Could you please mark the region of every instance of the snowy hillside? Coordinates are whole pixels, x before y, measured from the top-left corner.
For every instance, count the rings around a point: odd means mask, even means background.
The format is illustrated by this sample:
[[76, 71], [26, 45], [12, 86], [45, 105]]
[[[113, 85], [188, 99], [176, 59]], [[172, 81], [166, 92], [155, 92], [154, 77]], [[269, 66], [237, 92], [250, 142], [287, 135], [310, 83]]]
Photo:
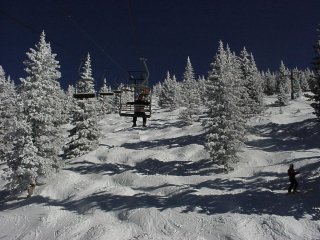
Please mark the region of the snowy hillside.
[[[178, 112], [169, 112], [157, 109], [148, 123], [148, 128], [131, 128], [131, 119], [121, 118], [117, 115], [110, 115], [101, 121], [102, 135], [99, 148], [82, 157], [67, 161], [63, 170], [45, 185], [36, 188], [34, 196], [27, 200], [23, 194], [19, 199], [9, 199], [5, 190], [0, 190], [0, 239], [31, 239], [109, 239], [113, 240], [176, 239], [234, 239], [254, 239], [320, 239], [320, 220], [319, 181], [320, 173], [319, 124], [315, 120], [308, 102], [303, 99], [298, 99], [281, 109], [272, 106], [275, 98], [267, 98], [268, 107], [263, 116], [252, 119], [247, 144], [240, 154], [241, 160], [232, 173], [224, 174], [221, 169], [210, 165], [209, 157], [203, 147], [204, 137], [203, 127], [199, 121], [191, 126], [184, 126], [177, 118]], [[290, 163], [294, 163], [297, 170], [302, 173], [297, 177], [301, 193], [287, 195], [288, 180], [286, 172]], [[142, 124], [140, 118], [137, 125]]]

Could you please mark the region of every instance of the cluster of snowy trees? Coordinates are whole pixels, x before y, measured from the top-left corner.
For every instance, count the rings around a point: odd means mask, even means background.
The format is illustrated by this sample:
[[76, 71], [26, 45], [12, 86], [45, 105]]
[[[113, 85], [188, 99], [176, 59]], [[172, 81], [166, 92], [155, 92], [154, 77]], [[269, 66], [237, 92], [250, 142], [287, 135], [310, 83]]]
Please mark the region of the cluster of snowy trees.
[[[18, 192], [26, 189], [30, 183], [39, 183], [58, 171], [62, 167], [62, 158], [71, 158], [80, 156], [96, 148], [98, 144], [99, 135], [98, 120], [101, 115], [111, 112], [112, 108], [106, 108], [106, 101], [103, 97], [88, 99], [74, 99], [74, 93], [95, 93], [91, 67], [91, 62], [89, 53], [81, 71], [81, 76], [75, 87], [69, 86], [67, 93], [62, 90], [59, 80], [61, 76], [59, 63], [56, 59], [56, 54], [52, 53], [50, 43], [46, 42], [44, 31], [38, 43], [26, 53], [27, 58], [24, 62], [26, 77], [20, 79], [20, 84], [15, 84], [0, 66], [0, 153], [1, 161], [5, 161], [8, 167], [4, 177], [8, 180], [8, 189]], [[61, 126], [66, 123], [71, 123], [72, 128], [68, 139], [63, 138]], [[101, 91], [109, 89], [105, 82]]]
[[313, 73], [310, 69], [300, 70], [297, 68], [291, 69], [291, 70], [286, 67], [283, 61], [281, 61], [278, 71], [275, 73], [271, 73], [270, 70], [261, 73], [262, 78], [264, 83], [264, 94], [269, 95], [277, 94], [278, 99], [277, 103], [280, 107], [286, 105], [289, 101], [289, 94], [291, 95], [291, 99], [301, 96], [302, 92], [309, 91], [313, 83]]
[[190, 124], [198, 120], [198, 115], [207, 111], [207, 132], [205, 145], [211, 156], [213, 163], [224, 166], [226, 170], [230, 170], [233, 163], [237, 162], [237, 153], [245, 140], [246, 123], [250, 117], [254, 116], [262, 112], [264, 108], [263, 99], [264, 94], [272, 95], [276, 93], [277, 97], [276, 104], [280, 106], [288, 104], [289, 98], [289, 94], [296, 99], [304, 91], [308, 91], [313, 83], [313, 72], [309, 70], [287, 69], [282, 60], [277, 72], [273, 73], [269, 70], [265, 72], [260, 72], [257, 67], [252, 53], [248, 53], [245, 47], [238, 56], [220, 41], [217, 53], [210, 67], [207, 78], [201, 77], [195, 78], [194, 70], [192, 66], [190, 58], [188, 57], [182, 81], [177, 81], [176, 76], [172, 75], [168, 72], [162, 84], [157, 84], [154, 88], [154, 98], [157, 99], [159, 107], [171, 110], [179, 108], [181, 118], [185, 123]]
[[190, 124], [199, 119], [198, 117], [203, 111], [207, 111], [208, 118], [207, 123], [207, 130], [206, 147], [210, 154], [213, 163], [220, 165], [224, 165], [226, 170], [229, 170], [232, 163], [236, 161], [236, 154], [244, 140], [245, 124], [246, 120], [253, 115], [258, 114], [263, 110], [263, 79], [256, 66], [253, 55], [248, 53], [244, 47], [239, 56], [235, 55], [228, 46], [224, 47], [223, 42], [221, 41], [207, 78], [201, 77], [195, 78], [195, 74], [189, 57], [188, 57], [182, 81], [177, 81], [175, 75], [170, 76], [168, 71], [163, 84], [158, 84], [154, 90], [154, 95], [158, 96], [158, 103], [160, 107], [172, 110], [178, 108], [180, 109], [180, 117], [185, 123]]
[[314, 102], [310, 105], [314, 108], [314, 114], [318, 117], [316, 118], [320, 119], [320, 24], [317, 30], [318, 32], [318, 38], [314, 47], [315, 53], [315, 57], [313, 62], [314, 68], [314, 80], [312, 86], [310, 86], [312, 93], [315, 95], [311, 96], [311, 98], [313, 101]]

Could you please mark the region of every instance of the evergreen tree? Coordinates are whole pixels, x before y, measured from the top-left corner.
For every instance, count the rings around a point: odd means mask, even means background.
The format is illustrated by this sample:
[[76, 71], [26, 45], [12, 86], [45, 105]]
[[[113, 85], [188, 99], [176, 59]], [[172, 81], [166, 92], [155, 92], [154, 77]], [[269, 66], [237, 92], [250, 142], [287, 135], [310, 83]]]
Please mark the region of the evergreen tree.
[[152, 106], [153, 108], [157, 108], [159, 107], [160, 95], [162, 87], [162, 86], [161, 82], [159, 82], [153, 86], [152, 93]]
[[265, 73], [263, 78], [264, 80], [264, 93], [268, 95], [272, 95], [275, 94], [276, 90], [276, 76], [270, 72], [269, 68], [266, 73]]
[[159, 97], [162, 87], [162, 83], [160, 82], [156, 83], [153, 87], [153, 88], [152, 92], [154, 97], [157, 98]]
[[72, 112], [75, 107], [75, 100], [74, 96], [75, 92], [75, 87], [73, 85], [69, 85], [67, 90], [66, 94], [65, 109], [67, 113], [68, 122], [70, 122], [72, 118]]
[[252, 116], [253, 112], [254, 103], [253, 99], [250, 98], [250, 94], [252, 90], [253, 75], [250, 61], [248, 52], [247, 52], [245, 46], [242, 51], [241, 50], [239, 58], [240, 70], [240, 75], [241, 83], [243, 86], [241, 93], [240, 91], [242, 105], [243, 105], [242, 110], [245, 117], [248, 118]]
[[16, 106], [16, 102], [17, 96], [14, 82], [10, 80], [10, 77], [6, 78], [5, 73], [1, 65], [0, 68], [0, 158], [0, 162], [4, 160], [5, 156], [11, 148], [12, 144], [12, 137], [10, 134], [13, 130], [13, 120], [17, 113], [15, 112], [17, 111]]
[[240, 61], [241, 77], [242, 82], [244, 86], [244, 91], [242, 94], [242, 98], [244, 103], [247, 107], [247, 117], [257, 114], [261, 112], [263, 108], [263, 88], [262, 79], [260, 74], [255, 63], [254, 58], [252, 54], [249, 55], [245, 48], [241, 52], [239, 57]]
[[[114, 98], [113, 95], [99, 95], [98, 99], [99, 105], [99, 111], [98, 115], [102, 116], [107, 114], [111, 113], [112, 109], [113, 101]], [[107, 82], [105, 77], [103, 81], [103, 85], [101, 88], [99, 92], [102, 93], [108, 93], [112, 92], [111, 87], [107, 85]]]
[[36, 183], [39, 177], [45, 176], [49, 175], [47, 171], [51, 172], [52, 164], [50, 160], [46, 158], [40, 156], [38, 148], [34, 145], [32, 135], [33, 130], [31, 124], [27, 120], [25, 116], [21, 110], [20, 112], [14, 120], [13, 122], [14, 130], [12, 134], [14, 138], [12, 145], [13, 145], [12, 149], [8, 152], [6, 157], [9, 170], [7, 177], [8, 181], [7, 188], [11, 190], [13, 194], [26, 190], [30, 183]]
[[195, 115], [198, 113], [200, 100], [199, 87], [196, 80], [195, 81], [195, 76], [193, 68], [189, 57], [188, 56], [186, 65], [181, 88], [181, 92], [182, 106], [184, 107], [180, 112], [180, 117], [184, 122], [188, 124], [192, 124], [193, 123], [195, 119]]
[[[9, 167], [12, 172], [9, 179], [15, 188], [24, 187], [26, 182], [30, 181], [31, 177], [34, 180], [45, 177], [57, 171], [61, 165], [58, 155], [61, 147], [61, 130], [58, 124], [61, 122], [62, 116], [61, 111], [63, 103], [60, 96], [61, 90], [58, 80], [61, 75], [59, 71], [59, 62], [55, 60], [56, 54], [52, 54], [50, 44], [45, 41], [45, 33], [43, 32], [40, 37], [39, 43], [35, 45], [35, 49], [31, 49], [27, 54], [28, 59], [24, 61], [27, 77], [21, 80], [21, 84], [19, 90], [19, 113], [14, 125], [13, 135], [13, 147], [10, 153]], [[29, 172], [21, 175], [21, 171]]]
[[252, 52], [250, 55], [250, 76], [248, 80], [249, 80], [249, 98], [253, 101], [252, 112], [252, 113], [257, 114], [261, 113], [263, 109], [263, 81], [261, 76], [256, 65]]
[[312, 98], [313, 102], [311, 105], [314, 109], [314, 111], [313, 113], [318, 117], [316, 118], [320, 119], [320, 24], [317, 30], [319, 34], [318, 37], [318, 39], [314, 47], [316, 56], [315, 57], [313, 63], [314, 71], [314, 75], [313, 86], [311, 89], [312, 93], [314, 94]]
[[291, 71], [292, 82], [292, 86], [291, 93], [293, 97], [293, 98], [300, 97], [302, 93], [302, 90], [300, 84], [300, 80], [302, 76], [301, 72], [296, 68]]
[[[71, 122], [74, 126], [74, 128], [70, 130], [69, 141], [64, 148], [64, 153], [66, 158], [71, 158], [78, 157], [87, 153], [93, 150], [98, 146], [99, 136], [100, 136], [97, 119], [97, 100], [94, 98], [88, 99], [77, 99], [72, 114], [72, 122]], [[76, 93], [94, 93], [94, 80], [92, 76], [90, 55], [88, 54], [86, 61], [84, 65], [80, 74], [81, 78], [76, 85]]]
[[177, 106], [177, 100], [178, 102], [177, 95], [177, 82], [175, 78], [176, 77], [171, 78], [170, 75], [169, 71], [167, 71], [167, 74], [165, 79], [162, 85], [161, 90], [159, 94], [159, 98], [158, 103], [161, 108], [167, 108], [171, 110], [175, 109]]
[[308, 67], [304, 72], [304, 73], [306, 77], [306, 79], [308, 83], [309, 88], [308, 90], [312, 91], [313, 87], [314, 89], [315, 83], [315, 76], [313, 71], [311, 71]]
[[55, 59], [56, 55], [52, 53], [50, 44], [45, 42], [45, 33], [43, 32], [40, 37], [40, 41], [36, 45], [35, 49], [31, 49], [27, 54], [28, 58], [24, 63], [26, 67], [25, 70], [28, 75], [25, 79], [21, 79], [20, 93], [24, 106], [24, 114], [28, 116], [27, 121], [31, 123], [33, 139], [35, 147], [38, 149], [38, 153], [41, 157], [50, 158], [52, 159], [52, 168], [59, 168], [59, 164], [58, 153], [61, 146], [61, 135], [61, 130], [58, 124], [62, 122], [63, 99], [61, 99], [61, 89], [60, 84], [58, 81], [61, 76], [59, 62]]
[[177, 108], [183, 106], [183, 99], [182, 95], [183, 97], [182, 86], [182, 82], [179, 82], [177, 79], [175, 74], [173, 74], [172, 79], [172, 81], [176, 84], [175, 91], [175, 101], [176, 101], [175, 103], [176, 107], [174, 108]]
[[308, 81], [308, 77], [306, 71], [300, 71], [300, 77], [299, 82], [302, 92], [305, 92], [310, 90], [309, 84]]
[[276, 89], [278, 94], [280, 91], [280, 84], [287, 95], [290, 91], [290, 85], [289, 72], [287, 68], [285, 66], [282, 60], [281, 62], [278, 73], [277, 72], [276, 79]]
[[83, 100], [78, 100], [74, 110], [73, 111], [73, 119], [71, 123], [75, 126], [68, 132], [70, 133], [69, 137], [69, 141], [64, 148], [64, 153], [66, 158], [73, 158], [81, 156], [93, 150], [98, 146], [100, 134], [97, 122], [97, 118], [95, 108], [93, 103], [92, 105], [92, 99], [87, 99]]
[[208, 106], [209, 110], [208, 115], [208, 130], [206, 138], [206, 148], [209, 152], [213, 163], [224, 166], [227, 171], [232, 169], [232, 164], [238, 161], [237, 155], [236, 154], [244, 141], [245, 129], [245, 121], [242, 114], [242, 110], [240, 105], [241, 101], [241, 82], [239, 74], [239, 66], [235, 57], [231, 52], [229, 48], [225, 50], [222, 42], [220, 40], [218, 51], [212, 64], [209, 72], [207, 88], [208, 94]]
[[280, 84], [279, 87], [280, 87], [279, 92], [277, 96], [277, 103], [279, 106], [283, 106], [287, 105], [289, 101], [288, 96], [285, 92], [284, 87], [283, 89], [283, 85]]
[[91, 60], [89, 52], [81, 68], [80, 76], [80, 80], [76, 82], [76, 93], [95, 93], [94, 84], [94, 80], [92, 76]]
[[[121, 94], [117, 93], [115, 95], [114, 93], [112, 108], [112, 113], [118, 113], [120, 108], [120, 103], [121, 99], [120, 98]], [[117, 91], [120, 92], [121, 90], [121, 85], [117, 87]]]
[[[199, 77], [197, 82], [198, 82], [199, 91], [200, 99], [200, 103], [204, 103], [207, 102], [207, 97], [206, 93], [207, 93], [206, 89], [207, 81], [204, 76]], [[203, 105], [205, 104], [201, 104], [199, 105]]]

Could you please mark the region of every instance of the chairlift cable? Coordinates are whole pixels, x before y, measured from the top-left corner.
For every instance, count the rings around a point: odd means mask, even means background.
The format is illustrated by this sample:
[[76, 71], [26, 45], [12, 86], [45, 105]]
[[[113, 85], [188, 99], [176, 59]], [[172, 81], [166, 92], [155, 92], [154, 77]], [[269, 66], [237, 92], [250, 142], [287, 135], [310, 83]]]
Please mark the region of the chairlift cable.
[[[38, 30], [32, 26], [11, 15], [4, 11], [5, 10], [0, 9], [0, 14], [6, 17], [12, 21], [23, 27], [27, 29], [31, 32], [35, 34], [40, 35], [41, 33], [42, 32]], [[65, 47], [63, 44], [58, 41], [54, 40], [55, 44], [73, 55], [73, 56], [77, 56], [77, 54], [73, 51], [70, 49]]]
[[37, 30], [28, 24], [27, 24], [15, 17], [7, 13], [1, 9], [0, 10], [0, 14], [6, 17], [22, 26], [32, 32], [38, 34], [42, 33], [41, 32]]
[[122, 71], [127, 72], [125, 68], [120, 65], [111, 55], [107, 53], [103, 47], [102, 47], [88, 34], [87, 33], [71, 16], [72, 15], [68, 15], [68, 19], [81, 31], [83, 35], [87, 37], [96, 48], [104, 55], [122, 70]]
[[[66, 10], [61, 7], [61, 8], [60, 12], [67, 17], [72, 24], [77, 27], [77, 28], [95, 47], [106, 57], [116, 66], [124, 73], [127, 74], [127, 70], [117, 61], [108, 53], [106, 51], [101, 45], [97, 43], [93, 37], [89, 35], [81, 25], [69, 14], [68, 14]], [[119, 83], [114, 82], [113, 83], [115, 86]]]

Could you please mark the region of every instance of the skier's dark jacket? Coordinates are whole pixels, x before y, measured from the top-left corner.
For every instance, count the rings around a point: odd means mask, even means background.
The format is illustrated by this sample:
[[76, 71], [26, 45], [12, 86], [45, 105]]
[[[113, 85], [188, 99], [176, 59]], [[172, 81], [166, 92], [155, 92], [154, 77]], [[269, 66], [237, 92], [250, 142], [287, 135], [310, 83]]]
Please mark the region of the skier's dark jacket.
[[298, 174], [298, 172], [296, 172], [293, 168], [289, 168], [288, 171], [289, 180], [290, 179], [295, 179], [296, 174]]

